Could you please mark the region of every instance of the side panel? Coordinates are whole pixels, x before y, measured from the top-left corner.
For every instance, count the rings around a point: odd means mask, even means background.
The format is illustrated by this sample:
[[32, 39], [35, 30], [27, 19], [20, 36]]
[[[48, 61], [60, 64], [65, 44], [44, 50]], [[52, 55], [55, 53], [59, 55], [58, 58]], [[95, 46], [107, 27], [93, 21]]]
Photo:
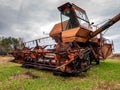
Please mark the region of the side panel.
[[104, 60], [105, 59], [112, 54], [112, 44], [104, 44], [101, 49], [101, 56]]
[[58, 23], [57, 25], [56, 23], [49, 34], [51, 37], [55, 35], [60, 34], [62, 32], [61, 23]]
[[69, 29], [71, 30], [66, 30], [62, 32], [62, 41], [65, 42], [73, 42], [74, 41], [81, 42], [85, 43], [88, 39], [89, 35], [91, 31], [84, 28], [78, 27], [77, 28]]

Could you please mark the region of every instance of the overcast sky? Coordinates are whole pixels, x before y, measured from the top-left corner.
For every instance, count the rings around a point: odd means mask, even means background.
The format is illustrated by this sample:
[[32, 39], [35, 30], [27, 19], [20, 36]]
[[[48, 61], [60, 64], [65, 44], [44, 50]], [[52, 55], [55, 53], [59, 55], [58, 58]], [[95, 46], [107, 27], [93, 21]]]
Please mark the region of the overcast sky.
[[[47, 33], [51, 30], [55, 23], [59, 22], [60, 21], [60, 17], [59, 12], [57, 9], [57, 7], [67, 2], [69, 2], [73, 3], [86, 10], [90, 22], [95, 22], [93, 23], [98, 24], [106, 20], [111, 18], [117, 14], [120, 13], [120, 0], [0, 0], [0, 36], [5, 36], [20, 37], [24, 38], [25, 41], [29, 41], [35, 39], [43, 37], [43, 32]], [[120, 21], [116, 23], [116, 24], [109, 28], [110, 29], [106, 32], [105, 37], [114, 41], [115, 52], [120, 52]]]

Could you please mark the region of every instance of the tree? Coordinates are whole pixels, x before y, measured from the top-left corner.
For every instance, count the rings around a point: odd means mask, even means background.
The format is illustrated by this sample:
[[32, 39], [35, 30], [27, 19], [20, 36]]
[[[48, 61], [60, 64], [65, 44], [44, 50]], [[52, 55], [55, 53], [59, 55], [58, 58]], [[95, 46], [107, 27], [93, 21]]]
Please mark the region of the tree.
[[18, 49], [19, 48], [21, 47], [21, 42], [23, 41], [19, 41], [21, 40], [16, 38], [10, 37], [4, 37], [3, 39], [3, 36], [0, 40], [0, 52], [3, 53], [7, 53], [5, 54], [10, 53], [14, 50], [15, 45]]

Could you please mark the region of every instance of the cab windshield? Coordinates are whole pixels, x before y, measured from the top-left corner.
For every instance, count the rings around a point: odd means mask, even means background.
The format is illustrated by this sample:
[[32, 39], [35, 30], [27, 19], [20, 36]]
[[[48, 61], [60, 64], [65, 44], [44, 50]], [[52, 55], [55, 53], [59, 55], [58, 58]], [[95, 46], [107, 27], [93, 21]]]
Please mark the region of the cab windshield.
[[70, 9], [66, 9], [62, 12], [61, 13], [62, 28], [64, 30], [66, 30], [81, 26], [83, 26], [87, 28], [89, 27], [89, 21], [85, 12], [81, 11], [76, 8], [72, 9], [74, 8], [68, 8]]

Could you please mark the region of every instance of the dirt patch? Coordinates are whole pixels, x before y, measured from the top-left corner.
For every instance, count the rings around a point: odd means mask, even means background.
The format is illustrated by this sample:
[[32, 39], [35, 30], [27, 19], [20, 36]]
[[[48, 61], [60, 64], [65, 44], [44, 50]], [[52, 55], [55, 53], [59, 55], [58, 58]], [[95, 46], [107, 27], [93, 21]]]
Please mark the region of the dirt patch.
[[117, 54], [113, 54], [110, 58], [109, 56], [109, 59], [113, 59], [120, 60], [120, 54], [118, 52]]
[[99, 82], [100, 83], [97, 83], [95, 87], [94, 86], [92, 90], [120, 90], [120, 83], [116, 82]]
[[31, 72], [27, 72], [23, 74], [15, 75], [11, 76], [8, 80], [11, 80], [9, 81], [16, 79], [20, 79], [18, 80], [23, 79], [35, 79], [40, 77], [33, 74]]
[[0, 56], [0, 64], [7, 62], [8, 62], [14, 59], [12, 56]]

